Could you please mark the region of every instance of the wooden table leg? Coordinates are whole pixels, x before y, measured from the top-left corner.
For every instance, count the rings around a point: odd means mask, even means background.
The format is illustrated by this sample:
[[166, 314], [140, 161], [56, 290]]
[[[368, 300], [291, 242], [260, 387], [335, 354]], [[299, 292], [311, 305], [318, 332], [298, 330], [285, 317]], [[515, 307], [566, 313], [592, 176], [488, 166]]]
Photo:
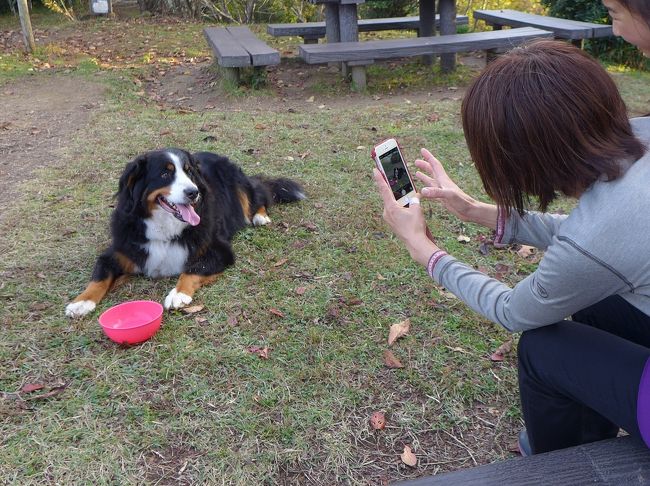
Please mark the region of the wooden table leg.
[[[340, 32], [339, 9], [339, 3], [325, 3], [324, 8], [325, 8], [326, 38], [327, 43], [333, 43], [340, 42]], [[341, 63], [335, 62], [330, 62], [327, 66], [339, 67]]]
[[[358, 21], [357, 4], [339, 4], [339, 11], [340, 42], [354, 42], [358, 41]], [[342, 63], [342, 73], [344, 77], [348, 78], [348, 68], [346, 63]]]
[[[440, 30], [441, 35], [445, 35], [456, 34], [456, 4], [455, 0], [439, 0]], [[449, 54], [442, 54], [440, 59], [441, 71], [444, 72], [450, 72], [454, 71], [456, 62], [456, 57], [454, 53]]]
[[[435, 0], [419, 0], [419, 10], [420, 26], [418, 34], [419, 37], [427, 37], [435, 35], [435, 31], [434, 27], [435, 23]], [[422, 55], [422, 63], [428, 66], [433, 64], [433, 55]]]

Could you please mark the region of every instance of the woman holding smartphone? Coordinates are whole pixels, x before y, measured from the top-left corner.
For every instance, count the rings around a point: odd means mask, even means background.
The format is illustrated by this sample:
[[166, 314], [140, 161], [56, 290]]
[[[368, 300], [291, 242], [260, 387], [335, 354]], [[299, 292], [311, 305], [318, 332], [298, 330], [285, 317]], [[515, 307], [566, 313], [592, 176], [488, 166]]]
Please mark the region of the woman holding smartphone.
[[[467, 195], [448, 177], [439, 161], [424, 148], [416, 166], [422, 170], [415, 175], [423, 182], [422, 197], [435, 199], [462, 220], [477, 223], [495, 230], [495, 243], [522, 243], [546, 251], [536, 271], [512, 288], [453, 258], [429, 239], [422, 209], [415, 198], [409, 208], [399, 207], [383, 177], [375, 168], [374, 179], [384, 202], [384, 218], [414, 258], [426, 268], [429, 275], [479, 313], [512, 332], [523, 332], [519, 342], [519, 389], [526, 428], [519, 437], [522, 454], [540, 453], [616, 436], [620, 428], [650, 444], [650, 188], [650, 118], [628, 120], [624, 103], [612, 79], [597, 61], [566, 42], [540, 41], [513, 50], [491, 63], [467, 90], [462, 106], [463, 127], [469, 150], [488, 195], [497, 203], [485, 204]], [[577, 207], [567, 216], [544, 213], [558, 192], [578, 199]], [[527, 211], [529, 198], [538, 199], [540, 212]]]

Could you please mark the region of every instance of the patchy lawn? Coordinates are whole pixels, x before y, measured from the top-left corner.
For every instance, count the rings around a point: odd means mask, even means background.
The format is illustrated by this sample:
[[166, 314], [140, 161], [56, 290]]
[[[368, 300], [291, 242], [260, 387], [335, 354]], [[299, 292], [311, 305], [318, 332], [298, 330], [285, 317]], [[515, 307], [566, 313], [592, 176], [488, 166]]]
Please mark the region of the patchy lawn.
[[[370, 176], [370, 147], [385, 136], [397, 136], [411, 161], [423, 145], [436, 153], [459, 184], [477, 196], [483, 193], [464, 144], [458, 113], [463, 89], [483, 59], [479, 55], [465, 57], [457, 75], [444, 77], [411, 61], [383, 63], [371, 69], [368, 93], [351, 94], [333, 68], [307, 66], [294, 59], [298, 39], [269, 40], [286, 56], [282, 64], [269, 70], [266, 87], [256, 90], [223, 86], [212, 67], [200, 24], [169, 19], [94, 19], [70, 25], [36, 15], [34, 21], [40, 50], [33, 57], [21, 54], [16, 19], [0, 20], [0, 91], [4, 103], [0, 119], [0, 193], [2, 197], [0, 256], [0, 477], [17, 484], [74, 483], [380, 484], [509, 458], [520, 423], [514, 350], [498, 363], [489, 357], [510, 335], [476, 316], [450, 294], [433, 284], [386, 229]], [[237, 161], [247, 173], [289, 176], [304, 183], [309, 200], [271, 209], [272, 225], [241, 232], [233, 243], [239, 260], [218, 282], [197, 292], [196, 303], [205, 306], [199, 314], [165, 313], [162, 330], [151, 341], [133, 348], [118, 347], [104, 336], [96, 320], [99, 313], [120, 301], [138, 299], [162, 300], [176, 280], [135, 278], [109, 295], [92, 316], [74, 322], [65, 318], [63, 308], [86, 285], [96, 256], [108, 242], [108, 220], [118, 177], [126, 162], [142, 151], [165, 146], [220, 152]], [[532, 270], [539, 255], [523, 256], [516, 247], [495, 251], [486, 232], [457, 220], [431, 204], [429, 211], [432, 230], [446, 250], [512, 284]], [[639, 114], [649, 106], [647, 73], [615, 73], [632, 111]], [[395, 370], [384, 365], [389, 327], [410, 317], [411, 331], [389, 348], [405, 367]], [[416, 452], [417, 467], [406, 466], [399, 458], [406, 444]], [[384, 412], [387, 427], [375, 431], [368, 422], [373, 412]], [[246, 350], [252, 346], [269, 347], [268, 360]], [[564, 200], [558, 208], [568, 210], [572, 202]]]

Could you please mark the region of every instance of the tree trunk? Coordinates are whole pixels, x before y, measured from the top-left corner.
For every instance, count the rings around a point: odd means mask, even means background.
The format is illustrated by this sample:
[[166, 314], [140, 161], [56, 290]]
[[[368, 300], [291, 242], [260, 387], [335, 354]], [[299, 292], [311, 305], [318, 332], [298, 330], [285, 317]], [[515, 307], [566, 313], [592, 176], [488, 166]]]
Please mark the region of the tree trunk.
[[35, 48], [35, 43], [32, 28], [27, 0], [18, 0], [18, 7], [20, 18], [23, 36], [25, 47], [27, 52], [32, 53]]

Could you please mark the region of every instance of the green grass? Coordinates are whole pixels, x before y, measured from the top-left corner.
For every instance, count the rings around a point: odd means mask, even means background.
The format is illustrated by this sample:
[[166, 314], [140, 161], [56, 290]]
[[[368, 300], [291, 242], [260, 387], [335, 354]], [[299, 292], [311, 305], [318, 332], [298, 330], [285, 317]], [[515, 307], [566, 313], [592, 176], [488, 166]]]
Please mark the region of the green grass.
[[[399, 138], [410, 161], [423, 145], [435, 152], [461, 186], [484, 199], [463, 140], [458, 99], [423, 99], [408, 103], [387, 93], [405, 78], [420, 88], [418, 67], [408, 65], [395, 75], [387, 67], [375, 67], [368, 79], [387, 74], [373, 89], [384, 95], [390, 110], [359, 95], [348, 105], [322, 110], [308, 104], [290, 113], [270, 90], [255, 94], [276, 109], [228, 108], [188, 114], [155, 109], [138, 95], [133, 79], [166, 63], [167, 55], [156, 56], [151, 65], [122, 63], [108, 69], [84, 54], [71, 63], [68, 75], [96, 79], [109, 87], [105, 107], [63, 146], [60, 165], [36, 173], [20, 188], [21, 200], [7, 209], [0, 241], [0, 328], [0, 478], [11, 484], [121, 484], [291, 484], [375, 484], [447, 470], [504, 458], [520, 424], [514, 352], [501, 364], [487, 358], [509, 335], [476, 315], [428, 279], [382, 222], [380, 203], [370, 177], [369, 149], [386, 135]], [[88, 318], [72, 321], [64, 318], [63, 307], [83, 289], [98, 253], [107, 245], [111, 198], [124, 163], [145, 149], [171, 145], [223, 153], [237, 161], [247, 173], [289, 176], [304, 183], [309, 200], [271, 209], [272, 225], [240, 232], [233, 243], [239, 261], [214, 284], [199, 291], [194, 300], [205, 306], [203, 323], [179, 312], [165, 313], [163, 327], [153, 340], [133, 348], [118, 347], [104, 336], [95, 319], [102, 310], [127, 299], [163, 299], [176, 281], [135, 278], [110, 294]], [[481, 255], [477, 239], [485, 230], [459, 221], [431, 205], [429, 221], [442, 246], [468, 263], [493, 271], [498, 263], [512, 267], [506, 281], [514, 283], [534, 267], [506, 249]], [[201, 54], [204, 48], [184, 37], [200, 31], [199, 24], [182, 24], [173, 35], [134, 25], [117, 27], [156, 38], [167, 54], [185, 43]], [[392, 371], [382, 366], [389, 326], [409, 316], [413, 330], [391, 348], [406, 368]], [[55, 398], [23, 402], [12, 395], [25, 383], [66, 384], [67, 388]], [[19, 79], [34, 61], [13, 53], [1, 55], [0, 83]], [[616, 74], [625, 95], [640, 105], [646, 74]], [[412, 444], [419, 458], [418, 469], [409, 469], [398, 460], [405, 444]], [[378, 433], [367, 426], [372, 411], [385, 411], [389, 426]], [[245, 350], [254, 344], [271, 347], [270, 360], [262, 360]], [[438, 83], [463, 87], [471, 73], [463, 71]], [[79, 26], [88, 33], [109, 29], [102, 21]], [[216, 142], [204, 142], [203, 125], [210, 124]], [[461, 233], [472, 236], [472, 243], [460, 244], [456, 238]], [[225, 98], [244, 98], [245, 92], [224, 92]], [[284, 319], [272, 314], [270, 308], [282, 311]], [[434, 111], [440, 121], [428, 120]]]

